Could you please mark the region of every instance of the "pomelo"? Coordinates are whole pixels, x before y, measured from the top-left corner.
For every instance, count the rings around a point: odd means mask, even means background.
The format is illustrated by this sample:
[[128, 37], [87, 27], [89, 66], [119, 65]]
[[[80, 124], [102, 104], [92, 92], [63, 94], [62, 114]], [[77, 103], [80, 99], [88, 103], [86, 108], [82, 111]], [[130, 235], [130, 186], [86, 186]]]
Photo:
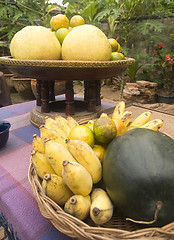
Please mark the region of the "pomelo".
[[54, 33], [49, 30], [49, 29], [42, 26], [26, 26], [21, 30], [16, 33], [12, 39], [10, 45], [10, 52], [12, 57], [18, 59], [23, 59], [42, 60], [56, 60], [60, 58], [61, 50], [61, 46], [59, 42]]
[[66, 37], [63, 42], [62, 47], [62, 56], [63, 60], [72, 60], [93, 61], [106, 61], [110, 60], [112, 50], [111, 49], [111, 45], [108, 40], [106, 36], [100, 29], [95, 26], [89, 24], [85, 24], [73, 28]]

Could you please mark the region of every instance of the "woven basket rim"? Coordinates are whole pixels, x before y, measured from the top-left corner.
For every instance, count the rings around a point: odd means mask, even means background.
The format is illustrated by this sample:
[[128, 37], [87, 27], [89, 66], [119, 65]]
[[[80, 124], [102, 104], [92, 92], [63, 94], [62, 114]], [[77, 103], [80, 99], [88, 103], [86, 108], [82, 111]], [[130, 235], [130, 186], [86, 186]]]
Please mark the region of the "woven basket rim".
[[108, 226], [91, 226], [84, 222], [74, 217], [69, 214], [65, 213], [63, 209], [48, 197], [45, 194], [42, 189], [39, 178], [36, 173], [31, 157], [30, 159], [30, 163], [28, 172], [28, 176], [29, 182], [31, 186], [32, 191], [37, 202], [41, 213], [44, 217], [49, 219], [54, 226], [61, 232], [68, 236], [73, 237], [80, 239], [86, 239], [86, 240], [90, 239], [103, 240], [134, 239], [138, 239], [142, 237], [144, 239], [153, 239], [153, 237], [158, 237], [158, 239], [165, 239], [165, 240], [169, 239], [174, 238], [174, 222], [173, 222], [162, 227], [156, 227], [142, 228], [135, 230], [130, 231]]
[[15, 59], [10, 56], [2, 56], [4, 57], [0, 57], [0, 64], [11, 65], [17, 65], [41, 67], [48, 67], [67, 68], [110, 68], [125, 67], [130, 65], [134, 63], [136, 59], [127, 57], [123, 60], [111, 61], [88, 61], [62, 60], [37, 60], [19, 59]]

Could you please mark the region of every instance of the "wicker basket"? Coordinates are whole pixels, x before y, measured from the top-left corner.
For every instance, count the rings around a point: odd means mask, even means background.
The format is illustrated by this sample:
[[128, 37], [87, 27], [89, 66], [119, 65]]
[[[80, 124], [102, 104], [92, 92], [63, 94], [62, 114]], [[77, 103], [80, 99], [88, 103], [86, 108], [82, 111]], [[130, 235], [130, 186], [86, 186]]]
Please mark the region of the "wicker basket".
[[114, 214], [110, 221], [102, 226], [96, 226], [89, 217], [84, 222], [79, 220], [71, 215], [64, 212], [64, 210], [53, 201], [45, 195], [43, 191], [41, 186], [41, 182], [35, 171], [34, 166], [30, 159], [30, 163], [28, 175], [29, 180], [34, 195], [36, 199], [42, 215], [46, 218], [50, 219], [51, 223], [61, 232], [67, 235], [78, 239], [95, 240], [134, 239], [157, 239], [171, 240], [174, 239], [174, 222], [160, 228], [149, 228], [146, 226], [144, 226], [127, 221], [125, 219], [116, 208]]

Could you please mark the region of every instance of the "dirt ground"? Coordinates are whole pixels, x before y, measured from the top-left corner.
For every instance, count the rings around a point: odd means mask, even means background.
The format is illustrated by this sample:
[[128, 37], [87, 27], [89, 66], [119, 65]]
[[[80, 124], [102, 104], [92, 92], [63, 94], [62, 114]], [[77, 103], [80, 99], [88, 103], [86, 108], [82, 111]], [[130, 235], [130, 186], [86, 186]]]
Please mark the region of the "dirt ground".
[[[102, 101], [113, 103], [116, 105], [121, 99], [121, 92], [116, 86], [112, 84], [113, 85], [103, 85], [101, 88], [101, 97]], [[132, 103], [135, 104], [144, 108], [149, 108], [156, 111], [167, 113], [173, 115], [174, 115], [174, 104], [155, 103], [153, 104], [142, 104]], [[16, 91], [12, 91], [11, 94], [11, 96], [13, 104], [29, 101], [28, 99], [23, 99]], [[79, 95], [82, 96], [84, 95], [84, 88], [83, 86], [78, 84], [74, 84], [74, 93]]]

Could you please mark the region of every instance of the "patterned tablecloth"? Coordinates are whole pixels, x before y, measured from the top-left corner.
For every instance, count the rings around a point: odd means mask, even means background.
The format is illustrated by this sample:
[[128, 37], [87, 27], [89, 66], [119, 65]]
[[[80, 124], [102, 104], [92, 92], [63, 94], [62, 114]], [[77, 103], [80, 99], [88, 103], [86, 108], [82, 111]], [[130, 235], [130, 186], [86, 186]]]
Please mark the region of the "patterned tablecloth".
[[[48, 219], [44, 218], [41, 214], [36, 201], [32, 193], [30, 185], [27, 177], [32, 146], [33, 134], [39, 134], [39, 129], [32, 125], [29, 120], [30, 112], [35, 105], [35, 101], [25, 103], [17, 104], [5, 107], [0, 109], [0, 119], [7, 119], [11, 124], [9, 139], [5, 147], [0, 150], [0, 225], [3, 225], [6, 230], [6, 234], [10, 235], [9, 239], [34, 240], [55, 240], [65, 240], [72, 239], [59, 232], [51, 223]], [[153, 111], [153, 118], [160, 117], [165, 119], [164, 130], [174, 137], [174, 127], [173, 125], [174, 117], [163, 113]], [[132, 111], [134, 116], [135, 117], [147, 109], [134, 106], [131, 106], [127, 108]], [[105, 107], [113, 107], [114, 104], [105, 104]], [[165, 129], [166, 125], [168, 129]]]
[[10, 235], [10, 239], [33, 240], [37, 240], [38, 239], [43, 240], [47, 239], [52, 240], [65, 240], [72, 239], [57, 231], [49, 220], [43, 217], [40, 212], [36, 201], [32, 193], [30, 185], [27, 177], [30, 157], [30, 155], [32, 148], [32, 137], [34, 133], [39, 134], [39, 129], [30, 124], [29, 117], [31, 109], [35, 106], [35, 101], [25, 103], [8, 106], [9, 107], [0, 108], [0, 119], [7, 119], [11, 124], [9, 139], [6, 146], [0, 150], [0, 208], [1, 216], [0, 224], [9, 229], [12, 233], [7, 233]]

